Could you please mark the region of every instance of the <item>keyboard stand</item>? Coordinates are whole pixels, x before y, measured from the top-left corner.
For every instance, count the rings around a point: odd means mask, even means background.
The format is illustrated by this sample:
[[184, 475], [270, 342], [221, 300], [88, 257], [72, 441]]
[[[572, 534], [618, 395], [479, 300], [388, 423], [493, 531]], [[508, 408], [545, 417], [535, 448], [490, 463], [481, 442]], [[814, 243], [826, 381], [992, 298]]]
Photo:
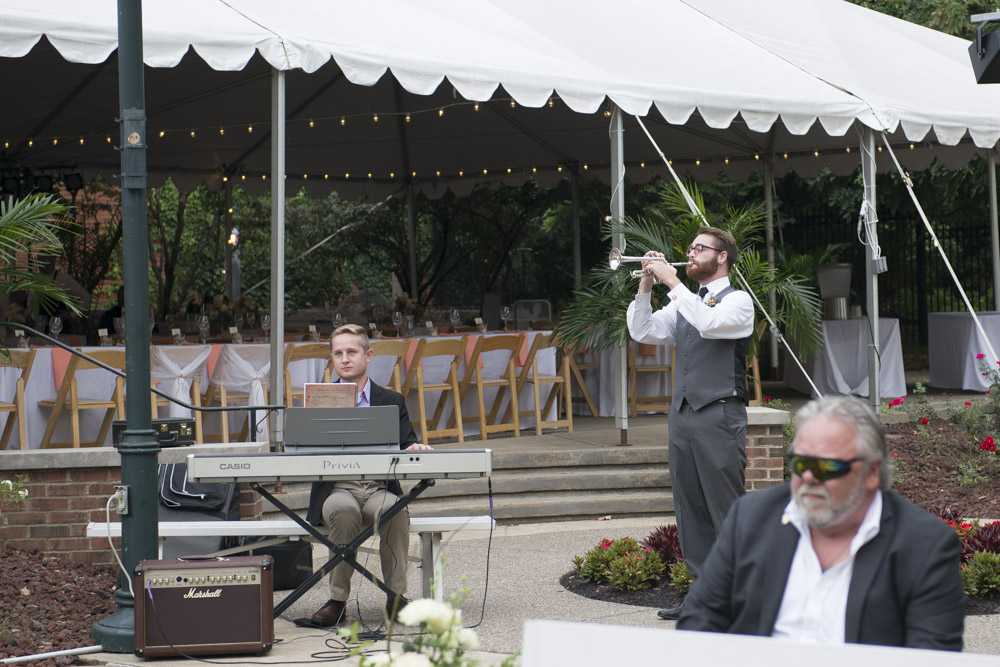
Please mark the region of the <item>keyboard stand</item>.
[[[394, 600], [397, 594], [365, 568], [356, 561], [354, 554], [374, 533], [375, 527], [374, 523], [365, 528], [353, 541], [345, 545], [335, 545], [318, 529], [307, 522], [263, 488], [256, 482], [250, 482], [251, 488], [265, 498], [289, 518], [299, 525], [318, 541], [328, 547], [333, 555], [321, 568], [313, 573], [279, 603], [274, 606], [273, 617], [276, 618], [316, 584], [338, 564], [345, 562], [374, 584], [387, 595], [389, 600]], [[419, 481], [410, 492], [402, 496], [387, 510], [380, 515], [379, 523], [384, 523], [392, 518], [425, 490], [436, 482], [433, 478]]]

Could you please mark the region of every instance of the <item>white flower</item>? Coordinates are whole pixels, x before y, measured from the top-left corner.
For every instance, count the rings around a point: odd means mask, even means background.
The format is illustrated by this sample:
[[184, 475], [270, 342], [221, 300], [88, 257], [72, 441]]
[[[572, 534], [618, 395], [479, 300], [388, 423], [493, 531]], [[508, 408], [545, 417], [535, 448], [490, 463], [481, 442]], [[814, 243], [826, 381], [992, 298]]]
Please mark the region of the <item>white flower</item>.
[[430, 660], [425, 654], [408, 652], [393, 657], [391, 664], [392, 667], [433, 667]]
[[458, 631], [458, 642], [461, 647], [466, 650], [478, 650], [481, 644], [475, 631], [469, 628], [463, 628]]
[[19, 492], [19, 495], [22, 500], [28, 496], [28, 489], [24, 489]]
[[450, 605], [430, 599], [419, 599], [411, 602], [399, 612], [399, 621], [404, 624], [412, 626], [425, 625], [428, 630], [439, 635], [444, 633], [453, 625], [461, 625], [461, 615], [460, 611], [453, 609]]
[[8, 489], [12, 489], [13, 488], [13, 484], [11, 480], [0, 480], [0, 485], [4, 486]]
[[386, 667], [392, 664], [392, 656], [387, 652], [380, 652], [369, 655], [365, 657], [365, 664], [374, 667]]

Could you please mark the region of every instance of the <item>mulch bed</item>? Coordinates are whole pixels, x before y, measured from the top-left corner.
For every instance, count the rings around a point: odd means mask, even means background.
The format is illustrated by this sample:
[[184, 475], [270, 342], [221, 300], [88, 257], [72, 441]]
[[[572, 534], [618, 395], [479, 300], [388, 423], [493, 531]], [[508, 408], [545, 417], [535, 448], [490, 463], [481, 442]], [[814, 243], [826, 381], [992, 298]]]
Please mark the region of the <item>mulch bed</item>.
[[[952, 447], [976, 448], [971, 444], [965, 444], [968, 438], [959, 426], [940, 419], [925, 425], [927, 435], [921, 435], [915, 423], [901, 423], [886, 425], [886, 432], [890, 450], [896, 453], [903, 473], [894, 484], [894, 490], [916, 504], [929, 510], [948, 509], [963, 517], [993, 520], [1000, 519], [1000, 475], [977, 484], [963, 484]], [[630, 592], [616, 589], [608, 585], [597, 585], [585, 580], [571, 570], [560, 579], [560, 584], [570, 591], [586, 598], [618, 603], [660, 608], [675, 606], [680, 603], [681, 597], [663, 579], [651, 589]], [[1000, 613], [1000, 598], [973, 598], [967, 598], [966, 614], [971, 615]], [[926, 446], [931, 438], [938, 446]]]

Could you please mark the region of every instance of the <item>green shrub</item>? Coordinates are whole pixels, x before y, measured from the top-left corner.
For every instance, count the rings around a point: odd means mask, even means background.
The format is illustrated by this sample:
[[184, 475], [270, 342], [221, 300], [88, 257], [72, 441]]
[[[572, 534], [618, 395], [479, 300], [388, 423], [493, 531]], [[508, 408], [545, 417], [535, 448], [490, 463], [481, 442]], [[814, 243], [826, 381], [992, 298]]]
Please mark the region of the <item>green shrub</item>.
[[679, 560], [671, 567], [669, 572], [670, 584], [679, 594], [686, 595], [694, 581], [693, 575], [688, 574], [684, 560]]
[[995, 597], [1000, 595], [1000, 554], [985, 552], [975, 552], [963, 566], [961, 573], [964, 588], [967, 595], [985, 597]]
[[633, 538], [622, 538], [612, 541], [605, 539], [582, 557], [578, 556], [574, 557], [573, 562], [579, 574], [592, 583], [608, 583], [617, 588], [624, 590], [636, 590], [648, 588], [659, 578], [665, 568], [658, 555], [652, 549], [640, 547]]

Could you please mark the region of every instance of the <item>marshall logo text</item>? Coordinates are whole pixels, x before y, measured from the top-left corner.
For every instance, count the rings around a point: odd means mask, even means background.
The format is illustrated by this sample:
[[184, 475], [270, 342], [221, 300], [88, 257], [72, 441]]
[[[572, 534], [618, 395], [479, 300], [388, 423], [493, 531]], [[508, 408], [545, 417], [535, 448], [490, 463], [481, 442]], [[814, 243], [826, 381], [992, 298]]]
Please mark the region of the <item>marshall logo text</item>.
[[220, 598], [222, 594], [222, 589], [218, 588], [213, 590], [198, 590], [195, 588], [190, 588], [188, 592], [183, 595], [184, 600], [185, 599]]

